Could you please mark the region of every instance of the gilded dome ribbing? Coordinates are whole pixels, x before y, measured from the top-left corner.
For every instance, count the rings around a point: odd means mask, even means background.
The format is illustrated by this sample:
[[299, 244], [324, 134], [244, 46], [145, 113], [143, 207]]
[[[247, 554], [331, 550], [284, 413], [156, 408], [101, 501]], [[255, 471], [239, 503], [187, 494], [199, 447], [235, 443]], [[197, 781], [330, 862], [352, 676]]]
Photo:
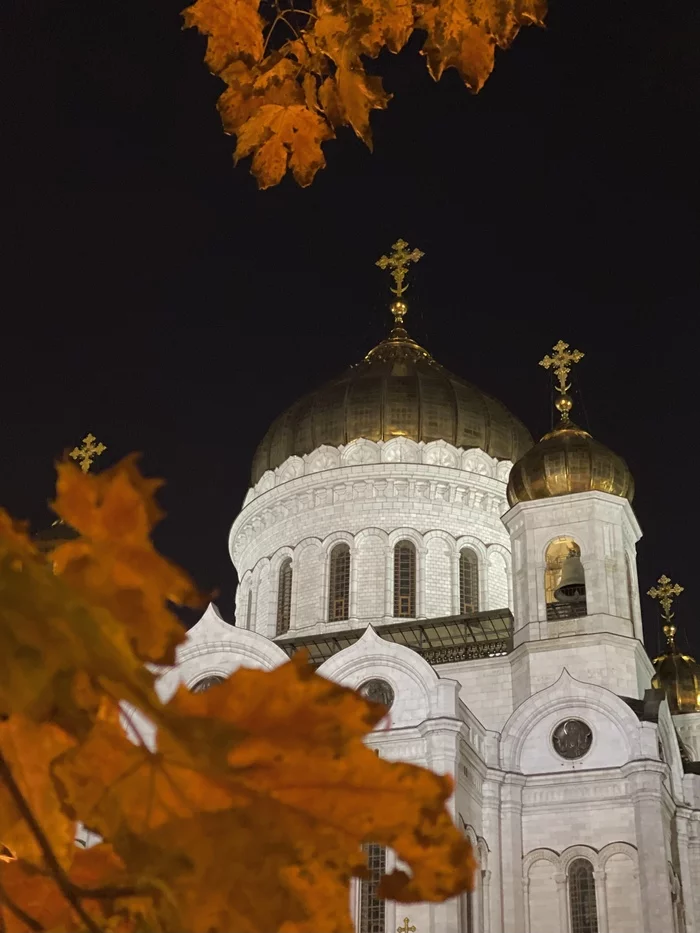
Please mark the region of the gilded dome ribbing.
[[568, 419], [561, 421], [553, 431], [547, 434], [519, 460], [515, 464], [510, 474], [507, 490], [508, 500], [511, 506], [520, 502], [582, 492], [599, 491], [626, 498], [631, 502], [634, 494], [634, 481], [627, 465], [623, 459]]
[[368, 353], [364, 360], [330, 382], [296, 402], [271, 425], [257, 449], [252, 465], [252, 484], [256, 483], [265, 471], [279, 467], [290, 455], [302, 456], [325, 444], [338, 447], [358, 438], [380, 441], [399, 436], [426, 442], [442, 439], [460, 448], [480, 448], [494, 458], [516, 461], [533, 443], [526, 427], [497, 400], [443, 368], [397, 324], [388, 338]]

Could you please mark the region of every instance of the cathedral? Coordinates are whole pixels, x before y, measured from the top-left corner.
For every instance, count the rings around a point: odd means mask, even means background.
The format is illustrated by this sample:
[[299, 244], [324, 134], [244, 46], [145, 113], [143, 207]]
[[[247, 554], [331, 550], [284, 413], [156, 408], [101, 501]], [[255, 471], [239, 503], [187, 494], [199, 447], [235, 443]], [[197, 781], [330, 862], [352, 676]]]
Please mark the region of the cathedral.
[[368, 844], [369, 879], [353, 888], [351, 905], [359, 933], [700, 933], [700, 736], [700, 689], [697, 664], [675, 648], [671, 604], [682, 589], [664, 576], [650, 592], [660, 603], [668, 648], [653, 664], [644, 647], [635, 549], [641, 533], [632, 505], [634, 481], [624, 460], [575, 424], [568, 379], [583, 354], [560, 340], [540, 364], [554, 375], [558, 425], [537, 443], [505, 405], [444, 368], [406, 331], [404, 294], [409, 263], [423, 255], [400, 240], [378, 264], [394, 277], [393, 329], [367, 355], [337, 378], [291, 405], [270, 425], [253, 458], [249, 490], [230, 530], [229, 551], [239, 579], [235, 624], [228, 623], [211, 604], [179, 650], [178, 667], [165, 673], [159, 684], [165, 696], [181, 681], [195, 691], [206, 689], [242, 666], [271, 670], [303, 648], [319, 674], [385, 703], [389, 714], [367, 741], [384, 758], [414, 763], [453, 776], [453, 819], [471, 841], [479, 867], [473, 892], [443, 904], [396, 904], [376, 898], [377, 878], [393, 866], [393, 852]]

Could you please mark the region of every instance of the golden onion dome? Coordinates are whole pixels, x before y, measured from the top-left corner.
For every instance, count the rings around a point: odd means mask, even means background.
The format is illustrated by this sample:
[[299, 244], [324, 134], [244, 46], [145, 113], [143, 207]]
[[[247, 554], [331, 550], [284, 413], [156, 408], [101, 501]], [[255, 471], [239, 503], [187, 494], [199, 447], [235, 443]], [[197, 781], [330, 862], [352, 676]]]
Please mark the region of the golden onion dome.
[[252, 468], [252, 484], [256, 483], [266, 471], [278, 467], [289, 457], [306, 455], [323, 444], [338, 447], [359, 438], [382, 442], [401, 435], [425, 443], [441, 439], [461, 448], [480, 448], [496, 459], [516, 461], [533, 443], [525, 426], [498, 401], [440, 366], [426, 350], [412, 340], [402, 325], [406, 305], [397, 301], [392, 309], [397, 323], [388, 337], [366, 355], [363, 361], [351, 367], [339, 377], [299, 400], [273, 422], [256, 450]]
[[570, 420], [572, 401], [568, 393], [570, 386], [567, 382], [572, 363], [577, 363], [585, 355], [579, 350], [569, 351], [569, 345], [561, 340], [553, 348], [554, 353], [540, 361], [540, 365], [554, 372], [558, 397], [555, 404], [561, 418], [555, 429], [547, 434], [518, 460], [511, 471], [507, 489], [508, 502], [513, 506], [520, 502], [591, 491], [599, 491], [633, 500], [634, 481], [625, 461]]
[[656, 673], [652, 681], [652, 686], [665, 691], [671, 714], [693, 713], [700, 711], [700, 665], [690, 656], [681, 654], [675, 650], [670, 650], [654, 659], [653, 663]]
[[677, 583], [673, 583], [669, 577], [662, 573], [655, 585], [647, 591], [647, 595], [658, 601], [660, 606], [663, 624], [663, 630], [667, 643], [665, 652], [652, 661], [656, 673], [652, 681], [652, 687], [665, 691], [670, 710], [674, 714], [700, 712], [700, 667], [692, 656], [682, 654], [677, 650], [675, 639], [677, 628], [673, 621], [675, 613], [671, 611], [674, 601], [685, 589]]
[[554, 430], [547, 434], [516, 463], [510, 473], [507, 491], [508, 500], [511, 506], [522, 502], [569, 494], [593, 491], [600, 491], [632, 500], [634, 493], [634, 481], [627, 465], [623, 459], [567, 418], [562, 420]]

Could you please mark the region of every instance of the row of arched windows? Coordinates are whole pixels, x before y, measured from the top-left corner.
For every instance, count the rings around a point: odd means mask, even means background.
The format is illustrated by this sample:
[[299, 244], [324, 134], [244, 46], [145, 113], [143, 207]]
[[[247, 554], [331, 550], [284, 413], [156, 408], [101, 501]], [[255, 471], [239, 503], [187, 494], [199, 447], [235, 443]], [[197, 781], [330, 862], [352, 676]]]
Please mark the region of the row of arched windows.
[[[416, 589], [417, 572], [416, 547], [412, 541], [402, 540], [397, 543], [394, 549], [394, 595], [393, 614], [395, 618], [415, 618], [417, 614]], [[328, 621], [334, 622], [350, 619], [350, 588], [351, 558], [349, 544], [339, 543], [332, 548], [329, 557]], [[459, 579], [460, 615], [479, 612], [479, 575], [477, 554], [470, 548], [462, 548], [459, 558]], [[291, 558], [287, 558], [279, 568], [276, 626], [275, 634], [279, 636], [287, 632], [290, 626], [293, 570]], [[249, 591], [246, 613], [246, 624], [250, 629], [252, 609], [252, 591]]]

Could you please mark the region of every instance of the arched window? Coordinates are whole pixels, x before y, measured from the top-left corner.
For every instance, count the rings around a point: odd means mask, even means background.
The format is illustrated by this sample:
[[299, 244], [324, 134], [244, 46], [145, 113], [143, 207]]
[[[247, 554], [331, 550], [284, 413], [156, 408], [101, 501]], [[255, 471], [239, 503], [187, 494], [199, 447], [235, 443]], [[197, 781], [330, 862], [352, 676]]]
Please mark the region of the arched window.
[[460, 552], [459, 569], [460, 614], [471, 614], [479, 611], [479, 591], [478, 558], [474, 550], [470, 548], [464, 548]]
[[329, 591], [329, 603], [328, 618], [331, 622], [349, 619], [350, 552], [350, 547], [345, 543], [340, 543], [333, 547], [330, 554]]
[[225, 678], [218, 675], [209, 675], [199, 680], [190, 688], [192, 693], [201, 693], [217, 685], [225, 682]]
[[574, 555], [580, 558], [580, 549], [578, 545], [571, 537], [562, 536], [553, 540], [547, 547], [545, 558], [545, 593], [547, 620], [553, 620], [585, 616], [587, 611], [585, 596], [582, 600], [573, 602], [564, 602], [556, 598], [555, 593], [561, 582], [564, 565], [568, 557]]
[[576, 858], [569, 864], [568, 875], [569, 899], [571, 922], [571, 933], [598, 933], [598, 925], [595, 883], [592, 863], [584, 858]]
[[394, 617], [401, 618], [414, 618], [416, 614], [416, 549], [412, 542], [405, 540], [397, 544], [394, 551]]
[[386, 919], [385, 902], [377, 896], [377, 891], [380, 881], [386, 870], [386, 851], [383, 846], [371, 843], [364, 845], [363, 849], [367, 856], [368, 878], [360, 882], [359, 926], [358, 933], [385, 933]]
[[287, 558], [282, 564], [279, 571], [278, 595], [277, 606], [276, 635], [280, 635], [285, 633], [289, 630], [291, 613], [292, 575], [292, 563], [291, 558]]

